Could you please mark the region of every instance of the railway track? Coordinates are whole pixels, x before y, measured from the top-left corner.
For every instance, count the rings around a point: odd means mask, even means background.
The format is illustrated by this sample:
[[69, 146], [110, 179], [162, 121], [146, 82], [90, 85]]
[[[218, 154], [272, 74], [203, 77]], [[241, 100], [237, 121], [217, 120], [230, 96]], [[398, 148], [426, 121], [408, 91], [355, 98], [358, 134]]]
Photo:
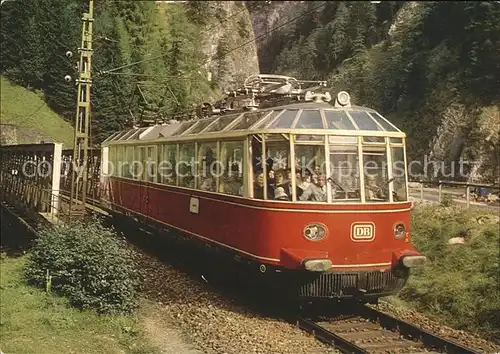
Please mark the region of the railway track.
[[334, 346], [344, 353], [366, 354], [381, 353], [411, 353], [415, 354], [428, 353], [480, 354], [480, 352], [463, 346], [459, 344], [441, 337], [418, 327], [366, 306], [362, 306], [352, 314], [339, 316], [334, 318], [327, 318], [315, 317], [311, 318], [299, 317], [296, 322], [300, 328], [314, 335], [317, 339]]

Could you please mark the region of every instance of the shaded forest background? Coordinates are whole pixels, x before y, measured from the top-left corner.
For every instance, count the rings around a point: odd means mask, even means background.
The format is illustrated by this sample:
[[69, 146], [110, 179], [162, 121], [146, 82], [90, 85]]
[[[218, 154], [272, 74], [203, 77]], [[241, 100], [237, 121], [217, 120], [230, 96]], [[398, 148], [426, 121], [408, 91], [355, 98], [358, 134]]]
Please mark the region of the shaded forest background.
[[[144, 115], [169, 115], [182, 112], [196, 104], [218, 98], [221, 90], [241, 81], [249, 73], [261, 72], [292, 75], [304, 79], [326, 79], [337, 90], [349, 90], [355, 103], [375, 108], [409, 134], [408, 149], [411, 159], [427, 155], [432, 159], [450, 162], [461, 158], [478, 162], [475, 170], [484, 179], [492, 180], [499, 174], [500, 70], [500, 2], [409, 2], [383, 1], [378, 4], [367, 2], [327, 2], [318, 11], [310, 11], [321, 2], [217, 2], [189, 1], [184, 4], [159, 5], [152, 1], [120, 1], [102, 0], [96, 2], [93, 102], [93, 136], [97, 142], [122, 126], [128, 118]], [[80, 16], [87, 1], [67, 0], [31, 0], [29, 6], [19, 0], [2, 4], [0, 40], [2, 44], [1, 73], [12, 81], [34, 90], [39, 90], [50, 107], [70, 122], [74, 119], [76, 87], [62, 80], [66, 73], [76, 77], [75, 65], [81, 32]], [[301, 13], [298, 20], [270, 34], [257, 43], [258, 60], [247, 53], [228, 60], [232, 48]], [[213, 28], [238, 11], [246, 11], [246, 17], [237, 17], [225, 33]], [[108, 74], [102, 72], [135, 62], [142, 63]], [[70, 61], [65, 55], [71, 49], [75, 54]], [[204, 66], [208, 59], [212, 59], [209, 66]], [[156, 56], [160, 58], [140, 62]]]
[[[95, 2], [94, 11], [92, 111], [93, 118], [92, 136], [97, 144], [133, 118], [154, 118], [160, 115], [172, 115], [187, 111], [193, 106], [220, 96], [219, 84], [227, 84], [228, 71], [232, 70], [230, 60], [236, 56], [225, 57], [225, 52], [236, 43], [249, 39], [253, 35], [247, 11], [243, 3], [238, 4], [240, 10], [219, 2], [190, 2], [186, 4], [157, 4], [153, 1], [123, 1], [101, 0]], [[1, 73], [14, 82], [32, 90], [38, 91], [51, 108], [72, 123], [76, 106], [76, 85], [64, 82], [64, 76], [68, 74], [77, 79], [78, 48], [81, 40], [81, 14], [87, 10], [88, 2], [79, 0], [30, 0], [29, 5], [21, 1], [9, 1], [2, 5], [0, 38], [2, 45], [2, 55], [0, 61]], [[220, 24], [237, 11], [234, 23], [241, 28], [232, 39], [224, 37], [224, 33], [233, 23]], [[208, 39], [208, 47], [214, 46], [215, 56], [224, 57], [205, 67], [209, 58], [204, 47]], [[255, 57], [255, 65], [247, 64], [252, 71], [256, 71], [257, 62]], [[111, 70], [133, 63], [139, 63], [116, 71]], [[73, 57], [69, 58], [64, 54], [69, 50], [73, 52]]]
[[[444, 161], [448, 164], [461, 158], [477, 162], [473, 172], [485, 179], [492, 180], [499, 177], [500, 83], [500, 2], [415, 2], [383, 1], [378, 4], [363, 2], [327, 2], [321, 10], [303, 17], [293, 25], [276, 32], [258, 49], [261, 72], [277, 72], [302, 78], [327, 80], [338, 90], [348, 90], [356, 104], [375, 108], [409, 134], [408, 147], [410, 158], [421, 159], [425, 154], [431, 159]], [[273, 1], [273, 14], [267, 9], [258, 14], [264, 17], [289, 17], [313, 7], [315, 2], [298, 3]]]

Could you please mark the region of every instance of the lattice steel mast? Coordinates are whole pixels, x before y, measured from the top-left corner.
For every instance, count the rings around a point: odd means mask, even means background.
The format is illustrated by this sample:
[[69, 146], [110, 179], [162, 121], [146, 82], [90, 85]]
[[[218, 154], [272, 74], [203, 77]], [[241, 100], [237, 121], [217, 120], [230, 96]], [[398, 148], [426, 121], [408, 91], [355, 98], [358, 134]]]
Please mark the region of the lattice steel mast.
[[93, 23], [93, 12], [94, 0], [89, 0], [89, 5], [88, 12], [83, 14], [82, 21], [82, 32], [81, 47], [78, 49], [80, 53], [80, 59], [78, 67], [79, 76], [76, 82], [78, 86], [77, 107], [75, 125], [73, 160], [75, 170], [72, 175], [69, 215], [74, 215], [83, 216], [85, 213], [85, 207], [87, 183], [88, 174], [87, 173], [89, 142], [89, 131], [91, 115], [91, 90], [92, 80], [91, 71]]

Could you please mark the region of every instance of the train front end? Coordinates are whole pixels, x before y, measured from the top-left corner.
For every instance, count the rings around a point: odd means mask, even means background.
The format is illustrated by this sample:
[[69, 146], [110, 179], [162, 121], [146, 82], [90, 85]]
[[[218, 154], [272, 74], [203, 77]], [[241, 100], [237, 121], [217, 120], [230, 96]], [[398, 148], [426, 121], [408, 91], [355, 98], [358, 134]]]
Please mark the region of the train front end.
[[[425, 264], [427, 258], [416, 250], [411, 243], [410, 214], [412, 206], [408, 196], [405, 143], [405, 134], [372, 109], [350, 105], [349, 96], [344, 92], [338, 95], [335, 107], [317, 102], [299, 107], [288, 107], [280, 116], [295, 115], [289, 150], [281, 137], [270, 135], [265, 136], [264, 158], [268, 166], [265, 174], [266, 196], [271, 188], [276, 201], [283, 191], [279, 189], [280, 169], [268, 165], [276, 155], [275, 162], [280, 163], [280, 157], [289, 155], [296, 175], [285, 177], [289, 182], [282, 185], [291, 203], [283, 203], [265, 215], [265, 225], [262, 230], [268, 239], [261, 242], [280, 249], [279, 259], [282, 275], [304, 298], [327, 298], [371, 300], [397, 293], [404, 286], [411, 269]], [[320, 135], [313, 122], [315, 116], [323, 120], [323, 127], [329, 128]], [[307, 123], [311, 124], [315, 130], [308, 131]]]

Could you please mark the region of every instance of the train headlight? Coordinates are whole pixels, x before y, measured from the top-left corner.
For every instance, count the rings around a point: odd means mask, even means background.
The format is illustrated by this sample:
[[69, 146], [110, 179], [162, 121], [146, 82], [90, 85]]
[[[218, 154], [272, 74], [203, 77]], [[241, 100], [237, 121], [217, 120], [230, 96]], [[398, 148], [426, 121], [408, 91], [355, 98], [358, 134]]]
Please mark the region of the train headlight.
[[399, 239], [403, 238], [406, 233], [406, 229], [404, 224], [400, 223], [399, 223], [394, 226], [394, 234], [395, 238]]
[[303, 235], [307, 240], [316, 241], [324, 240], [327, 234], [327, 230], [326, 226], [318, 223], [312, 223], [314, 224], [309, 224], [304, 228], [303, 233]]

